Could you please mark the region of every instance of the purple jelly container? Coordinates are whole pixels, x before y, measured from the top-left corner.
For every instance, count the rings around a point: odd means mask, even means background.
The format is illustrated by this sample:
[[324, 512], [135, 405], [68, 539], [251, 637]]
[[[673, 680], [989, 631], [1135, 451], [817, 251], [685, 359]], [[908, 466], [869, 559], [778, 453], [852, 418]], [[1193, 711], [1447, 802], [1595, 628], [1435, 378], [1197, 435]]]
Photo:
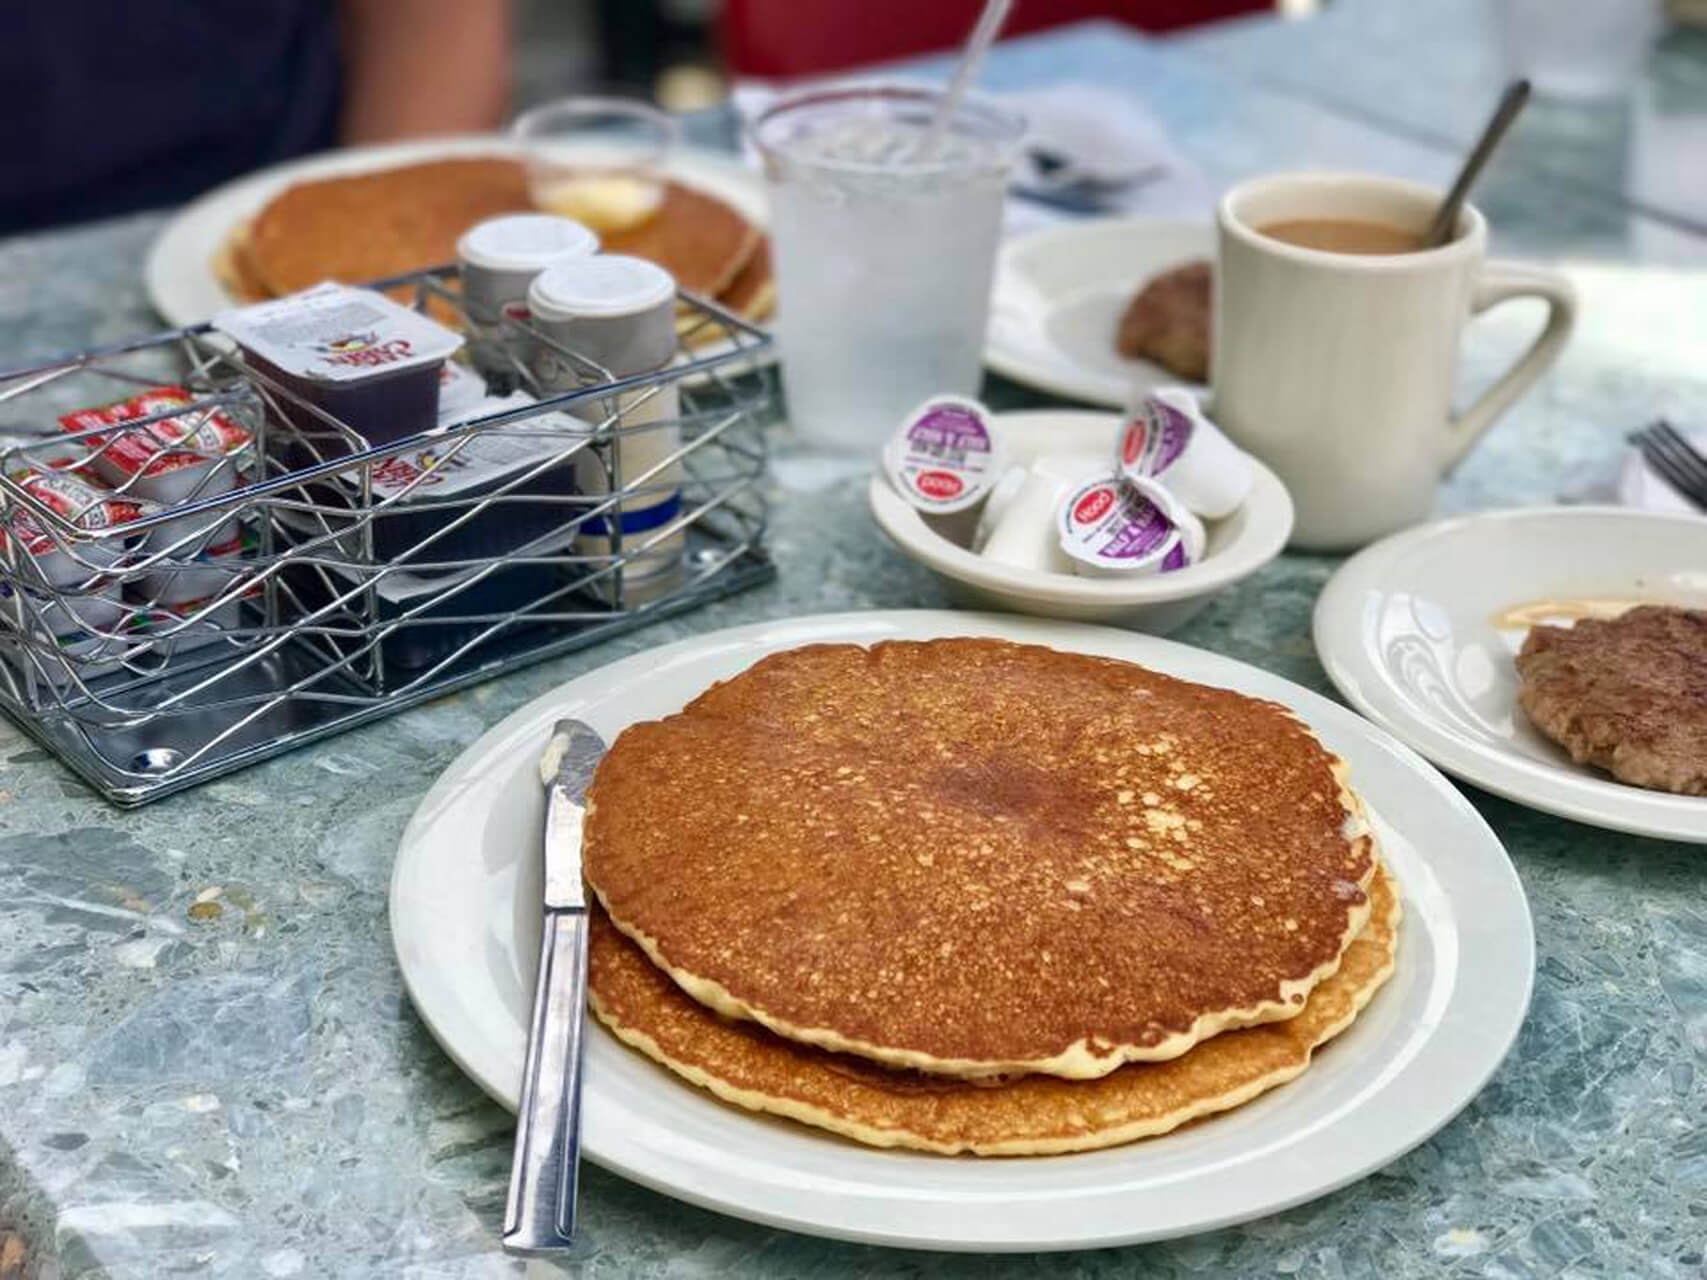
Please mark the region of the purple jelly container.
[[350, 431], [341, 431], [301, 405], [285, 400], [270, 401], [289, 430], [283, 448], [268, 450], [293, 469], [398, 440], [432, 429], [437, 421], [441, 369], [446, 358], [463, 344], [459, 334], [377, 292], [326, 282], [302, 292], [257, 305], [220, 312], [212, 326], [238, 343], [249, 366], [307, 403], [341, 421]]

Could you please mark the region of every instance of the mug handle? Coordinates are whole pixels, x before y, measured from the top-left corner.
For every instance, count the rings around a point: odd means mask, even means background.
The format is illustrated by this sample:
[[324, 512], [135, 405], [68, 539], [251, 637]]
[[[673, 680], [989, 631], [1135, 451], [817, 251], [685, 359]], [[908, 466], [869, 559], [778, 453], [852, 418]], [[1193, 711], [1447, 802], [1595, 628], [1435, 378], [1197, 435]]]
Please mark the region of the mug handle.
[[1520, 359], [1463, 412], [1450, 420], [1445, 470], [1455, 467], [1478, 439], [1555, 360], [1574, 327], [1578, 303], [1574, 286], [1560, 273], [1512, 262], [1492, 261], [1485, 264], [1472, 293], [1470, 311], [1475, 316], [1506, 300], [1534, 296], [1546, 301], [1549, 312], [1544, 327]]

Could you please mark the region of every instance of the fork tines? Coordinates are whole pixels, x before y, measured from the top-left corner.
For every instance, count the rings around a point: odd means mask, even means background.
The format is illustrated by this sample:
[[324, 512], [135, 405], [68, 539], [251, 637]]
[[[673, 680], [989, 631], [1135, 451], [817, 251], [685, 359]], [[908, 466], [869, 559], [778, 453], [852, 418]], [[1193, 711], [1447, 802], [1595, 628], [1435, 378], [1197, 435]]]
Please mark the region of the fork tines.
[[1678, 492], [1700, 509], [1707, 512], [1707, 458], [1665, 420], [1661, 419], [1642, 430], [1631, 434], [1629, 438], [1641, 451], [1648, 464]]

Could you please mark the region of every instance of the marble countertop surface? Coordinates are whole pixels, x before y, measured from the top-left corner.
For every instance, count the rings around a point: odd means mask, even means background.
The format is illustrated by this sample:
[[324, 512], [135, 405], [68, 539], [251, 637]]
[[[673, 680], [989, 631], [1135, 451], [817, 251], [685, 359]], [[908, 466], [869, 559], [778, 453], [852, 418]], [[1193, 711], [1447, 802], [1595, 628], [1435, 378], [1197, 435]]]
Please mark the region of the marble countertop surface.
[[[868, 517], [860, 480], [797, 453], [779, 431], [771, 547], [782, 572], [774, 584], [420, 708], [137, 811], [111, 809], [10, 725], [0, 725], [0, 1225], [19, 1233], [44, 1277], [474, 1277], [522, 1275], [495, 1245], [509, 1162], [511, 1119], [461, 1076], [411, 1011], [390, 951], [385, 895], [396, 838], [429, 782], [485, 728], [555, 683], [629, 653], [741, 621], [839, 610], [946, 605], [938, 585], [883, 542]], [[1596, 831], [1470, 791], [1511, 853], [1534, 910], [1540, 965], [1531, 1015], [1515, 1051], [1476, 1102], [1435, 1138], [1360, 1184], [1261, 1222], [1177, 1242], [1079, 1254], [973, 1258], [902, 1252], [809, 1239], [718, 1216], [588, 1169], [573, 1274], [677, 1280], [700, 1276], [1162, 1277], [1272, 1275], [1322, 1277], [1707, 1276], [1707, 863], [1700, 849]], [[1583, 329], [1557, 369], [1489, 436], [1442, 493], [1442, 512], [1589, 498], [1605, 492], [1621, 456], [1621, 432], [1658, 414], [1707, 424], [1707, 245], [1675, 220], [1653, 219], [1618, 192], [1542, 177], [1492, 194], [1497, 250], [1553, 260], [1572, 273], [1584, 295]], [[1256, 170], [1326, 164], [1444, 178], [1451, 153], [1218, 65], [1200, 40], [1185, 50], [1091, 26], [1000, 48], [990, 76], [1008, 86], [1079, 77], [1139, 91], [1217, 188]], [[153, 328], [136, 268], [163, 218], [147, 215], [0, 244], [0, 352], [7, 363]], [[1178, 637], [1331, 692], [1310, 643], [1310, 609], [1335, 560], [1290, 554], [1222, 596]], [[1521, 315], [1476, 326], [1465, 351], [1468, 382], [1500, 366], [1531, 323]], [[1000, 382], [988, 394], [1004, 407], [1044, 401]]]

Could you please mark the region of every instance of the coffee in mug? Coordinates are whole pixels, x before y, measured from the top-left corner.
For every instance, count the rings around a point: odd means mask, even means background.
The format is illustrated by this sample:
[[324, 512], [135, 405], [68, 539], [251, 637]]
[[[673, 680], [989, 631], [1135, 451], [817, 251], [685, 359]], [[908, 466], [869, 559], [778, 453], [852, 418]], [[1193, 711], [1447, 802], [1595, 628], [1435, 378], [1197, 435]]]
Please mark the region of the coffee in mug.
[[[1437, 248], [1392, 248], [1399, 232], [1421, 236], [1441, 196], [1422, 184], [1362, 175], [1300, 174], [1257, 179], [1232, 189], [1217, 208], [1219, 247], [1211, 366], [1212, 416], [1233, 441], [1263, 460], [1286, 482], [1295, 506], [1294, 546], [1334, 551], [1360, 545], [1427, 517], [1441, 477], [1556, 358], [1573, 325], [1576, 298], [1568, 280], [1539, 268], [1485, 261], [1487, 230], [1482, 214], [1466, 204], [1449, 242]], [[1521, 358], [1465, 411], [1454, 414], [1451, 403], [1462, 331], [1470, 316], [1516, 297], [1540, 297], [1550, 310], [1544, 330]]]
[[1423, 233], [1382, 223], [1355, 220], [1308, 218], [1272, 223], [1259, 228], [1261, 234], [1285, 243], [1331, 252], [1357, 254], [1386, 254], [1415, 252], [1423, 248]]

